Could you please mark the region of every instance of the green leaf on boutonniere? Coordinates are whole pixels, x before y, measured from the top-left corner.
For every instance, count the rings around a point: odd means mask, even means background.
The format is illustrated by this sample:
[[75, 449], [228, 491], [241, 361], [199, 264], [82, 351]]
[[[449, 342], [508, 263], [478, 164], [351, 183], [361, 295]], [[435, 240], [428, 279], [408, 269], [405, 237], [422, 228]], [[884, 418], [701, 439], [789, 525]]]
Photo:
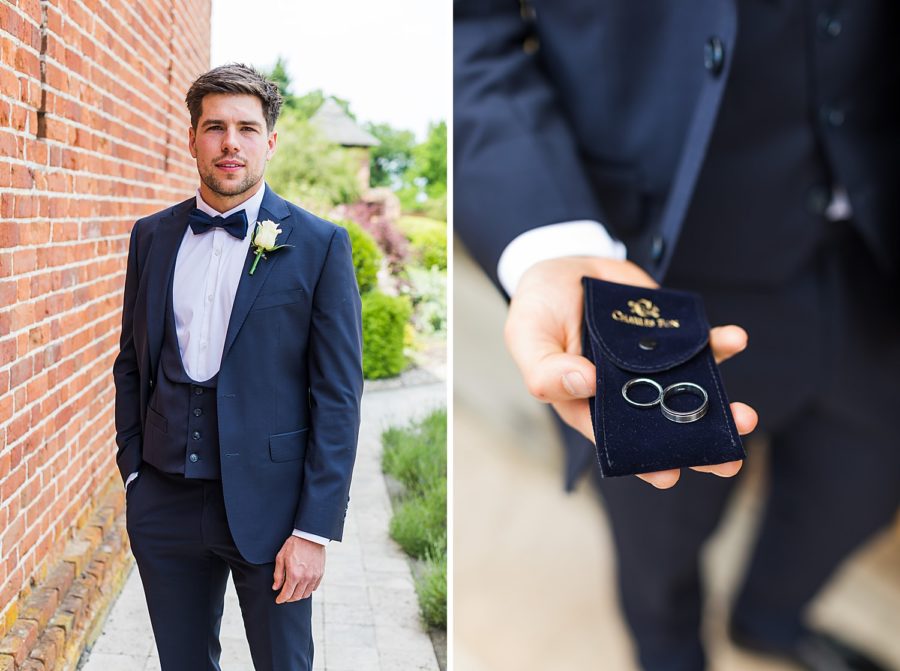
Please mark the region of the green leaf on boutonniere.
[[254, 272], [260, 258], [268, 258], [265, 253], [276, 251], [284, 247], [292, 247], [293, 245], [284, 244], [278, 245], [275, 244], [277, 237], [282, 231], [275, 222], [268, 220], [257, 222], [253, 234], [251, 245], [254, 249], [255, 258], [249, 273], [251, 276]]

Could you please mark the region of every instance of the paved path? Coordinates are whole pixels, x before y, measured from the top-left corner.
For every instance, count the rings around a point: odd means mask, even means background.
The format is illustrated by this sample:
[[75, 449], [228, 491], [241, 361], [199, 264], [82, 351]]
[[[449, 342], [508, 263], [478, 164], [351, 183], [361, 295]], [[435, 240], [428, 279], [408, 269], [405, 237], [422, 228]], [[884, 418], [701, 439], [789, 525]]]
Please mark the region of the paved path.
[[[316, 653], [314, 669], [324, 671], [438, 671], [438, 665], [431, 642], [420, 623], [412, 576], [404, 554], [386, 534], [392, 508], [380, 468], [381, 432], [389, 426], [404, 424], [446, 404], [446, 383], [437, 383], [366, 390], [363, 400], [359, 448], [343, 542], [329, 546], [325, 579], [313, 598], [313, 622]], [[133, 569], [91, 653], [84, 655], [82, 671], [147, 671], [160, 669], [138, 571]], [[230, 580], [221, 632], [223, 671], [249, 671], [253, 669], [242, 625], [236, 593]]]

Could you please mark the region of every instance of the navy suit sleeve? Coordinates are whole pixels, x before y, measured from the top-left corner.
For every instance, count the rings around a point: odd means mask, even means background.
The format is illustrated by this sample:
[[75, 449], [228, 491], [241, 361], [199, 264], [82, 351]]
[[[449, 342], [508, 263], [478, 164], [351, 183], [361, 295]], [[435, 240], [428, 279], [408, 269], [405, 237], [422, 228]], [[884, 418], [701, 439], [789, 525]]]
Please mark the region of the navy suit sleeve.
[[133, 336], [133, 318], [139, 280], [136, 224], [132, 230], [129, 243], [122, 313], [122, 329], [120, 339], [120, 349], [113, 366], [113, 373], [115, 389], [115, 418], [117, 451], [116, 460], [123, 482], [127, 479], [128, 475], [138, 470], [141, 463], [142, 426], [141, 421], [140, 390], [140, 378]]
[[519, 234], [540, 226], [583, 218], [605, 222], [578, 155], [576, 142], [555, 94], [552, 81], [548, 81], [534, 54], [525, 53], [524, 44], [530, 26], [522, 19], [519, 0], [456, 0], [454, 7], [454, 227], [481, 266], [497, 284], [496, 266], [503, 249]]
[[361, 318], [361, 303], [353, 266], [349, 236], [343, 228], [336, 228], [314, 292], [308, 352], [310, 395], [310, 436], [305, 459], [304, 478], [293, 528], [340, 541], [349, 497], [351, 475], [356, 453], [360, 416], [360, 402], [363, 386]]

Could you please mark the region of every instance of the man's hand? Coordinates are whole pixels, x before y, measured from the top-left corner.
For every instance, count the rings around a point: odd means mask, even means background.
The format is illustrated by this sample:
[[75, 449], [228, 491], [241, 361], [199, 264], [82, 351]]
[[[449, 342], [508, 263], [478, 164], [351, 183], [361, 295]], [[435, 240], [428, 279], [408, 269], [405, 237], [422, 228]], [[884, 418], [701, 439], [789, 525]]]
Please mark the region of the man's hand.
[[301, 600], [309, 597], [318, 587], [323, 577], [326, 552], [323, 545], [294, 536], [289, 536], [276, 556], [275, 565], [273, 590], [281, 590], [276, 599], [277, 604]]
[[[530, 393], [540, 400], [551, 404], [563, 420], [594, 442], [588, 399], [596, 394], [595, 366], [581, 355], [581, 332], [583, 309], [582, 275], [617, 283], [654, 288], [657, 283], [633, 262], [591, 257], [565, 257], [539, 262], [527, 270], [520, 279], [508, 313], [505, 328], [506, 345], [523, 376]], [[739, 326], [724, 326], [711, 329], [710, 344], [716, 362], [720, 363], [743, 350], [747, 343], [747, 333]], [[752, 432], [757, 423], [756, 412], [744, 403], [730, 403], [737, 430], [742, 435]], [[679, 480], [680, 470], [674, 469], [637, 475], [657, 488], [671, 488]], [[741, 470], [742, 460], [693, 468], [729, 478]]]

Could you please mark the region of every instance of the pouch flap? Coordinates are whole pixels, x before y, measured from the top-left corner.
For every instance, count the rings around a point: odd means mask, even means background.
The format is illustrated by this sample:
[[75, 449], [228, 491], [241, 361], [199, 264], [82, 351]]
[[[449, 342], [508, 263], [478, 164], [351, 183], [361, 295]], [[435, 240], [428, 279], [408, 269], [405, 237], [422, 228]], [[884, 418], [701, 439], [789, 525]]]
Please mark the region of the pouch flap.
[[585, 309], [584, 320], [591, 338], [600, 348], [600, 354], [608, 358], [617, 366], [627, 371], [646, 373], [663, 371], [688, 361], [704, 348], [709, 339], [709, 326], [699, 296], [691, 293], [665, 289], [649, 289], [607, 282], [585, 277], [583, 281], [585, 296]]

